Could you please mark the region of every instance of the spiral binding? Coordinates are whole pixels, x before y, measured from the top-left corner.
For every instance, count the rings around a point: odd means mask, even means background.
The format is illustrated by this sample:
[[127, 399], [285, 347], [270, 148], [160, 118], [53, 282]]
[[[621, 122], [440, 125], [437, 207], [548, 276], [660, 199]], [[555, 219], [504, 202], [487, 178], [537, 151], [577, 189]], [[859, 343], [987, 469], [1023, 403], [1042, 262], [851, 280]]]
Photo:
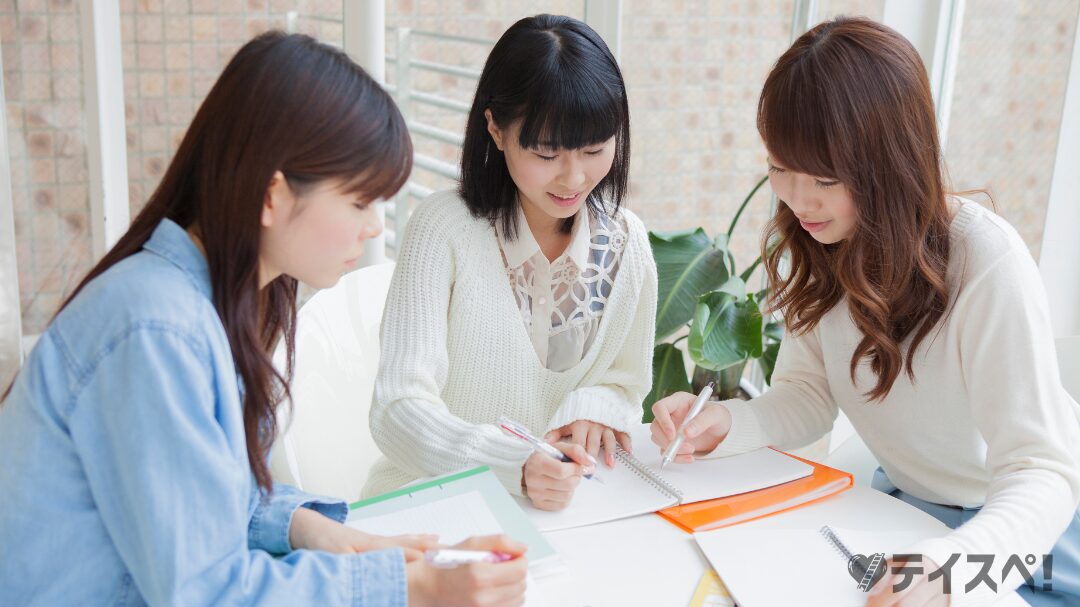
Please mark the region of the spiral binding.
[[850, 561], [853, 555], [831, 528], [827, 525], [820, 528], [819, 532], [841, 556]]
[[662, 477], [655, 473], [639, 460], [631, 454], [623, 449], [621, 445], [616, 445], [615, 457], [621, 461], [634, 473], [655, 488], [671, 497], [677, 499], [681, 504], [683, 497], [682, 492]]

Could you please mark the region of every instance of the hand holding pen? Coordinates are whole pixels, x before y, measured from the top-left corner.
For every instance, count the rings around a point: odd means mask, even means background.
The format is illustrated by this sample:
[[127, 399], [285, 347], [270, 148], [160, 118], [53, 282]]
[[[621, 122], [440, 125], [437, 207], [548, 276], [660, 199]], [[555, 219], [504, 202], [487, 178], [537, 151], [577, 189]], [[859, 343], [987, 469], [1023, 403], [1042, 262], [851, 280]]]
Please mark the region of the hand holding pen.
[[715, 403], [710, 404], [708, 399], [712, 396], [714, 384], [710, 384], [697, 396], [684, 392], [671, 395], [659, 401], [653, 405], [654, 420], [651, 425], [651, 439], [664, 453], [664, 464], [673, 461], [680, 463], [689, 463], [693, 461], [695, 453], [712, 451], [727, 434], [731, 424], [730, 414], [726, 408]]
[[561, 510], [568, 505], [582, 477], [599, 481], [595, 473], [596, 459], [589, 455], [582, 446], [565, 443], [549, 444], [535, 437], [524, 427], [504, 417], [499, 420], [498, 425], [509, 434], [529, 444], [534, 452], [526, 461], [522, 470], [522, 487], [525, 494], [537, 508], [545, 510]]
[[628, 433], [617, 431], [600, 423], [587, 420], [577, 420], [559, 428], [553, 429], [544, 435], [544, 441], [553, 444], [561, 440], [584, 446], [587, 452], [594, 457], [600, 457], [603, 451], [603, 460], [607, 468], [612, 469], [615, 464], [615, 455], [617, 446], [632, 454], [631, 438]]
[[452, 547], [427, 552], [424, 558], [406, 564], [409, 605], [451, 607], [494, 604], [521, 604], [524, 600], [528, 562], [525, 553], [528, 547], [503, 535], [474, 537]]

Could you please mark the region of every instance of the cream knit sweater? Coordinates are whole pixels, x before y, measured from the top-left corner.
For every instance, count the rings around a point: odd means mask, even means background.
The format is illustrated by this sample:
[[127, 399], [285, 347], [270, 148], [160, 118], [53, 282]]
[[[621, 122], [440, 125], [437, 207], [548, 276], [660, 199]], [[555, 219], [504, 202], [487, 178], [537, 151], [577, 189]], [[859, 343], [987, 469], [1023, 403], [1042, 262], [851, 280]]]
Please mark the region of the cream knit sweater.
[[518, 440], [507, 436], [493, 423], [503, 414], [540, 434], [576, 420], [591, 420], [622, 431], [642, 420], [641, 402], [651, 388], [651, 365], [657, 297], [657, 276], [646, 231], [640, 220], [627, 209], [619, 210], [628, 228], [627, 246], [594, 343], [577, 365], [557, 373], [541, 365], [523, 323], [505, 270], [494, 228], [485, 220], [473, 218], [456, 192], [443, 192], [432, 195], [413, 212], [402, 239], [381, 328], [381, 360], [370, 417], [371, 434], [384, 455], [373, 467], [362, 495], [377, 495], [421, 477], [434, 476], [476, 465], [489, 465], [511, 493], [520, 495], [522, 466], [532, 451]]
[[[1080, 406], [1065, 392], [1060, 380], [1044, 287], [1029, 251], [1015, 230], [998, 216], [969, 201], [962, 201], [950, 229], [951, 248], [947, 279], [952, 291], [951, 310], [920, 346], [914, 358], [915, 384], [902, 372], [883, 402], [867, 402], [863, 395], [876, 381], [866, 362], [859, 366], [853, 386], [848, 363], [861, 335], [851, 319], [845, 301], [830, 310], [812, 331], [783, 339], [770, 390], [752, 401], [724, 401], [732, 416], [731, 432], [711, 455], [730, 455], [766, 445], [795, 448], [827, 433], [841, 408], [896, 486], [917, 498], [939, 504], [983, 508], [971, 521], [949, 534], [911, 546], [902, 552], [924, 554], [943, 566], [952, 554], [994, 554], [992, 573], [997, 580], [1010, 555], [1046, 554], [1075, 515], [1080, 495]], [[962, 589], [982, 567], [962, 555], [953, 570], [952, 607], [989, 603], [996, 597], [984, 583], [966, 595]]]

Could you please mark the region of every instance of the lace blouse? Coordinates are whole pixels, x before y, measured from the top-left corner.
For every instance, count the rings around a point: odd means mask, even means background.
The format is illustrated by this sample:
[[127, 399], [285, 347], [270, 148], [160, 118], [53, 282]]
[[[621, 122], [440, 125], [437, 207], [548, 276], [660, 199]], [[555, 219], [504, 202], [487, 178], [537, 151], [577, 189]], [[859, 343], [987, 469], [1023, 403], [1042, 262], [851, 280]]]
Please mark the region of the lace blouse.
[[605, 305], [614, 285], [622, 252], [627, 243], [627, 226], [622, 222], [602, 214], [592, 213], [584, 205], [576, 216], [569, 246], [555, 261], [549, 262], [536, 241], [520, 208], [518, 212], [518, 237], [512, 241], [505, 238], [500, 225], [497, 234], [509, 280], [525, 327], [541, 364], [552, 371], [564, 371], [579, 363], [592, 344], [604, 312]]

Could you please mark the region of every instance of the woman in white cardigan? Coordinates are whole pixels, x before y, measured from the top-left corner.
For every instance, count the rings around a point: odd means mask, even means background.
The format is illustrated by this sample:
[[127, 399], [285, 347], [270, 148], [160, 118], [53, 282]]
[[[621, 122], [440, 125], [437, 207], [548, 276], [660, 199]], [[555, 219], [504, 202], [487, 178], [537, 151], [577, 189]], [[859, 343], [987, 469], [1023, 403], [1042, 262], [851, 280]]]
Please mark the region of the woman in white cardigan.
[[[567, 17], [541, 15], [517, 21], [498, 41], [484, 67], [466, 128], [460, 190], [435, 194], [413, 212], [401, 243], [382, 326], [382, 354], [370, 419], [371, 433], [385, 456], [373, 468], [363, 494], [372, 496], [416, 479], [478, 465], [489, 465], [512, 494], [525, 495], [539, 508], [553, 510], [567, 506], [583, 474], [591, 473], [601, 452], [610, 467], [616, 441], [630, 448], [625, 431], [642, 420], [641, 402], [650, 389], [656, 303], [656, 273], [645, 229], [637, 217], [620, 205], [626, 190], [629, 156], [629, 111], [621, 72], [603, 40], [585, 24]], [[528, 445], [498, 429], [500, 415], [515, 420], [557, 446], [575, 461], [564, 463], [533, 452]]]

